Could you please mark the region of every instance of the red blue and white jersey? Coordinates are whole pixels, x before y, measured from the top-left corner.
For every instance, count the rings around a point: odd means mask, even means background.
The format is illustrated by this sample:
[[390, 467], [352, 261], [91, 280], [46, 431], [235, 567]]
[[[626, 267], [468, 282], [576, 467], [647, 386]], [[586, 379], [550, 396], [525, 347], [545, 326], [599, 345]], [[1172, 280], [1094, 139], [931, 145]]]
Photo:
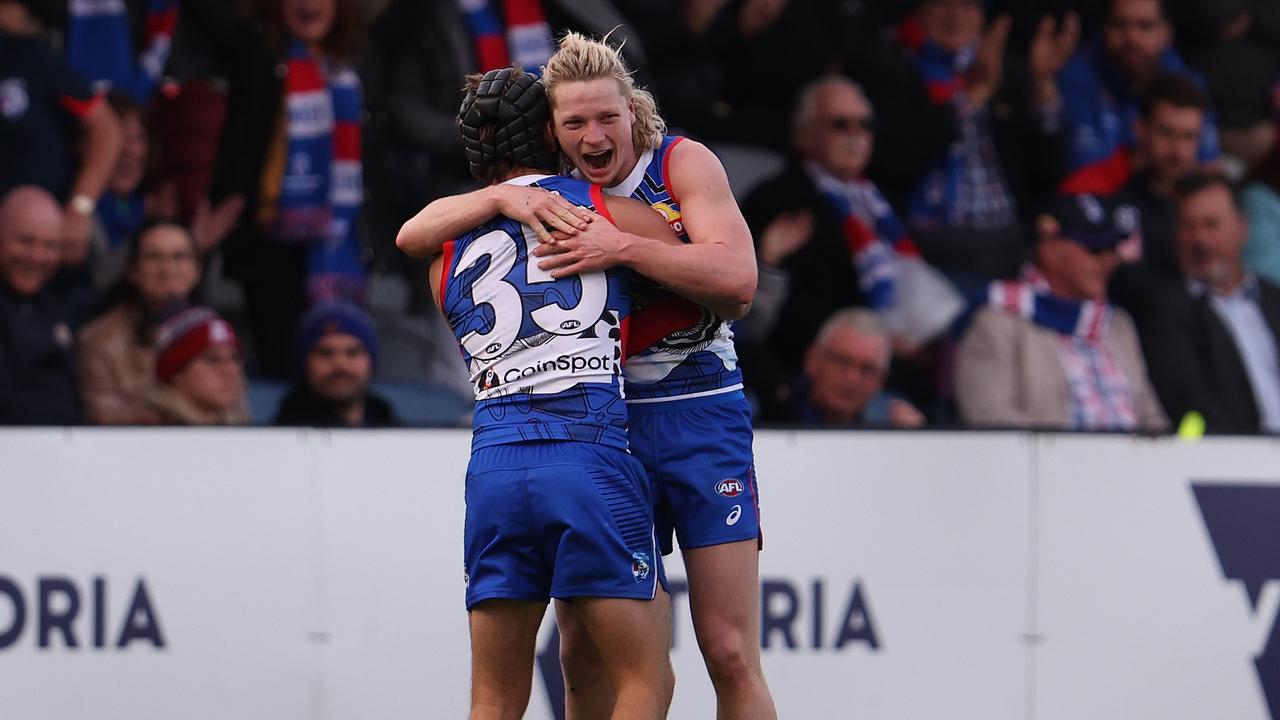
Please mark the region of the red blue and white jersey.
[[[505, 444], [546, 440], [581, 441], [627, 449], [627, 418], [621, 377], [623, 324], [631, 309], [630, 270], [620, 269], [555, 279], [539, 268], [530, 251], [539, 245], [534, 230], [506, 217], [498, 217], [445, 245], [439, 289], [441, 308], [458, 341], [475, 389], [473, 449]], [[555, 192], [574, 204], [604, 213], [599, 188], [569, 177], [530, 175], [509, 180], [511, 184], [539, 187]]]
[[[630, 329], [633, 338], [644, 338], [644, 345], [629, 354], [626, 365], [627, 403], [654, 403], [733, 392], [744, 387], [731, 332], [727, 321], [695, 303], [660, 289], [649, 295], [643, 308], [639, 302]], [[603, 191], [610, 195], [631, 197], [647, 203], [661, 214], [684, 243], [691, 242], [684, 228], [678, 199], [667, 183], [667, 171], [671, 150], [685, 138], [666, 135], [659, 147], [642, 153], [636, 166], [623, 182]]]

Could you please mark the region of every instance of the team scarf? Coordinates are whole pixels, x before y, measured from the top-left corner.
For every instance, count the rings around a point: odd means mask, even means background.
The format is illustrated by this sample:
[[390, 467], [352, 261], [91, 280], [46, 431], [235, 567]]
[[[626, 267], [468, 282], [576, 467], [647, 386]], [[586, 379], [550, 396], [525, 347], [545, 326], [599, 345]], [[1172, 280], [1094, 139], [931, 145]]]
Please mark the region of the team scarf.
[[894, 305], [897, 276], [897, 257], [919, 257], [919, 250], [874, 184], [866, 179], [844, 182], [834, 177], [812, 162], [805, 162], [805, 169], [818, 188], [820, 193], [839, 216], [843, 236], [857, 270], [859, 285], [870, 306], [876, 310], [884, 310]]
[[172, 39], [177, 24], [179, 0], [147, 0], [144, 36], [144, 51], [135, 59], [128, 12], [125, 0], [68, 0], [69, 18], [67, 37], [68, 63], [97, 88], [117, 88], [127, 92], [140, 101], [147, 100], [160, 80], [172, 46]]
[[363, 194], [362, 179], [360, 115], [362, 103], [360, 81], [350, 67], [331, 65], [312, 56], [303, 42], [294, 38], [289, 45], [285, 91], [287, 158], [279, 197], [274, 236], [280, 240], [308, 244], [308, 290], [312, 302], [345, 299], [359, 301], [363, 299], [365, 276], [357, 223]]
[[1019, 280], [997, 281], [990, 283], [988, 290], [988, 304], [1027, 319], [1037, 325], [1055, 331], [1061, 335], [1079, 338], [1091, 344], [1100, 343], [1104, 337], [1113, 313], [1110, 305], [1104, 302], [1070, 300], [1053, 295], [1043, 274], [1036, 267], [1028, 265], [1024, 267]]
[[[540, 69], [554, 52], [553, 34], [545, 16], [540, 0], [458, 0], [458, 5], [463, 13], [474, 42], [480, 72], [516, 65], [533, 74], [540, 74]], [[494, 1], [502, 3], [503, 16], [500, 20], [494, 5]]]

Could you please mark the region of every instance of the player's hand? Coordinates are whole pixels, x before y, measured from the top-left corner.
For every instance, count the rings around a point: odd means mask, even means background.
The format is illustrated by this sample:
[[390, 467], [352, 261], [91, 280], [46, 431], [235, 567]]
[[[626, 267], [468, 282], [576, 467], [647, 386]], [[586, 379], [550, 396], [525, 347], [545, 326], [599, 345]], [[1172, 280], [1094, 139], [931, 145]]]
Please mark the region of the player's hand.
[[587, 272], [601, 271], [620, 265], [620, 254], [625, 245], [627, 236], [607, 221], [593, 222], [584, 230], [553, 243], [543, 243], [533, 250], [534, 257], [544, 258], [538, 262], [538, 268], [549, 272], [556, 279]]
[[84, 262], [87, 258], [89, 251], [92, 232], [92, 217], [68, 208], [64, 213], [62, 228], [63, 241], [61, 260], [63, 264], [75, 266]]
[[499, 213], [533, 228], [541, 243], [553, 243], [557, 241], [551, 232], [556, 231], [571, 236], [587, 228], [592, 221], [592, 213], [569, 202], [559, 195], [543, 189], [509, 185], [497, 185]]

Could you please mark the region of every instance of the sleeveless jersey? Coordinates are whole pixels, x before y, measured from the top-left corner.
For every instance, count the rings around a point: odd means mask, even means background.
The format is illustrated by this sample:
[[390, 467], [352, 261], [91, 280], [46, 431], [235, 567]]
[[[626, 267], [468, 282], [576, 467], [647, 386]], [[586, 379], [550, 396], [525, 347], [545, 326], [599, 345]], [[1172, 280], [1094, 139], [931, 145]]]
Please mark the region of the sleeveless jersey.
[[[643, 309], [639, 302], [630, 330], [635, 338], [659, 338], [628, 357], [625, 370], [628, 403], [654, 403], [726, 393], [741, 389], [743, 384], [729, 323], [698, 304], [659, 289], [647, 298]], [[636, 166], [622, 183], [603, 190], [608, 195], [627, 196], [646, 202], [661, 214], [684, 243], [691, 242], [684, 228], [678, 200], [667, 185], [667, 169], [671, 150], [684, 138], [666, 135], [659, 148], [642, 153]]]
[[[539, 244], [535, 231], [509, 218], [498, 217], [445, 245], [439, 287], [441, 308], [458, 341], [475, 389], [473, 449], [505, 444], [545, 440], [571, 440], [627, 448], [627, 420], [620, 373], [623, 321], [630, 312], [629, 270], [620, 269], [555, 279], [540, 269], [530, 251]], [[600, 188], [568, 177], [528, 175], [507, 182], [550, 189], [576, 205], [596, 209]]]

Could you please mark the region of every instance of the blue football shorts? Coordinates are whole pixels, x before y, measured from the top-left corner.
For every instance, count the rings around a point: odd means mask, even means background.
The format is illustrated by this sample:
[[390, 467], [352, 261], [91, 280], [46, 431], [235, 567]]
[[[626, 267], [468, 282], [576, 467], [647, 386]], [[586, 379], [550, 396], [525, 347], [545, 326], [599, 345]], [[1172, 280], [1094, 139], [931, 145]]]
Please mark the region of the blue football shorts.
[[658, 403], [628, 403], [630, 422], [629, 436], [632, 452], [643, 464], [652, 483], [655, 506], [655, 527], [663, 556], [673, 551], [672, 532], [683, 550], [751, 539], [762, 540], [757, 486], [752, 451], [753, 436], [750, 405], [741, 391], [717, 395]]
[[473, 450], [465, 485], [464, 563], [467, 580], [466, 607], [494, 598], [547, 602], [549, 598], [595, 597], [653, 599], [661, 572], [656, 546], [649, 484], [641, 464], [624, 450], [591, 443], [559, 441], [497, 445]]

